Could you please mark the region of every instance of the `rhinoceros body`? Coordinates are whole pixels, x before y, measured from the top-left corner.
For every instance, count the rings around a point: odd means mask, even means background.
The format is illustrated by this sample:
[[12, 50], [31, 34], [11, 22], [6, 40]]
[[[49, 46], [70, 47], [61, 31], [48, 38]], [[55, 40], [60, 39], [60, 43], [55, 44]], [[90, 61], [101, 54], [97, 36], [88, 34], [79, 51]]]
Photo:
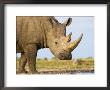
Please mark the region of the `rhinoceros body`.
[[56, 57], [62, 60], [67, 59], [67, 60], [72, 58], [71, 52], [77, 47], [82, 38], [82, 33], [81, 35], [78, 39], [73, 42], [69, 42], [71, 41], [71, 37], [72, 33], [70, 33], [67, 37], [66, 34], [66, 26], [67, 26], [71, 23], [72, 19], [70, 18], [62, 24], [58, 22], [55, 18], [56, 17], [50, 16], [52, 17], [45, 16], [39, 17], [41, 16], [17, 16], [16, 19], [16, 33], [17, 31], [16, 40], [16, 49], [17, 53], [21, 53], [21, 56], [19, 70], [18, 72], [25, 72], [25, 67], [26, 63], [28, 63], [31, 74], [32, 73], [38, 72], [36, 70], [36, 61], [37, 51], [42, 48], [49, 48], [50, 50], [55, 56]]

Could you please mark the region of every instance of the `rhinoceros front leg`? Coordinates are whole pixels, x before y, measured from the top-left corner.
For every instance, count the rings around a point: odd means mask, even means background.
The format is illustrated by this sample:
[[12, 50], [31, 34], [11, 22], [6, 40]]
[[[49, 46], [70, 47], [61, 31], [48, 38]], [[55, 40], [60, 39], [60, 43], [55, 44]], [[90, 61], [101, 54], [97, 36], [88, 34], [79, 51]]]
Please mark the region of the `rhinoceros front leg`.
[[36, 58], [37, 52], [37, 48], [35, 44], [30, 44], [26, 46], [25, 51], [26, 58], [28, 63], [29, 69], [29, 73], [33, 73], [31, 74], [37, 73], [36, 66]]

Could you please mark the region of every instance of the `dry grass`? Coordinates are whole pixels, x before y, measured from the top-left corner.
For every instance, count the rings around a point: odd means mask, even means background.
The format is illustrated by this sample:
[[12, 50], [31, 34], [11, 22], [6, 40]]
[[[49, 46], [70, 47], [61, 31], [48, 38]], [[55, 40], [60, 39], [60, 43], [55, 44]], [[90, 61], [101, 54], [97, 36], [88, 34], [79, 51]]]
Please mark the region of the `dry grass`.
[[[48, 59], [44, 60], [44, 59], [40, 60], [36, 60], [36, 68], [38, 71], [39, 72], [44, 72], [48, 71], [46, 72], [52, 71], [56, 71], [60, 72], [64, 71], [69, 72], [67, 71], [78, 72], [94, 72], [94, 59], [92, 58], [79, 58], [81, 59], [73, 60], [52, 60], [54, 59], [50, 60], [46, 60]], [[17, 70], [19, 66], [19, 61], [18, 59], [16, 65], [17, 63]], [[27, 71], [29, 71], [28, 64], [26, 67]]]

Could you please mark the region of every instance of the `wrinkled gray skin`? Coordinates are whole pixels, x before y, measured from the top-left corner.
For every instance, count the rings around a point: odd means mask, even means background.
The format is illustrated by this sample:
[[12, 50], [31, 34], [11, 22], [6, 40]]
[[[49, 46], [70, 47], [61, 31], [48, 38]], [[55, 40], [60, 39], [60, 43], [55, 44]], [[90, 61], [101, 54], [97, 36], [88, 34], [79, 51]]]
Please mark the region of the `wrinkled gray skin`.
[[[23, 73], [27, 71], [25, 71], [25, 67], [26, 63], [28, 63], [30, 71], [30, 73], [35, 73], [37, 72], [36, 67], [36, 61], [37, 51], [42, 48], [49, 48], [52, 53], [58, 58], [62, 60], [66, 59], [67, 60], [71, 59], [72, 58], [71, 51], [73, 50], [67, 50], [67, 46], [68, 46], [70, 42], [70, 38], [66, 40], [66, 26], [70, 25], [72, 19], [70, 18], [62, 24], [57, 21], [54, 17], [50, 17], [44, 16], [46, 17], [32, 16], [17, 16], [16, 19], [16, 31], [17, 29], [16, 45], [17, 53], [21, 53], [20, 64], [19, 68], [18, 73]], [[75, 48], [77, 46], [76, 44]], [[81, 36], [80, 39], [82, 38]]]

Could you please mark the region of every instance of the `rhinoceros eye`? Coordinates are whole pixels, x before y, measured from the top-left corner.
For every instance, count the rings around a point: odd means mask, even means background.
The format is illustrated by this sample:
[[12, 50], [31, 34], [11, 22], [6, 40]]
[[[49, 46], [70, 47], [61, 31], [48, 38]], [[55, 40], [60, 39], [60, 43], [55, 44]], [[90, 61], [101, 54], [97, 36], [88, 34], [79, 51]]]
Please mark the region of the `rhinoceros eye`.
[[55, 44], [58, 44], [58, 42], [55, 42]]

